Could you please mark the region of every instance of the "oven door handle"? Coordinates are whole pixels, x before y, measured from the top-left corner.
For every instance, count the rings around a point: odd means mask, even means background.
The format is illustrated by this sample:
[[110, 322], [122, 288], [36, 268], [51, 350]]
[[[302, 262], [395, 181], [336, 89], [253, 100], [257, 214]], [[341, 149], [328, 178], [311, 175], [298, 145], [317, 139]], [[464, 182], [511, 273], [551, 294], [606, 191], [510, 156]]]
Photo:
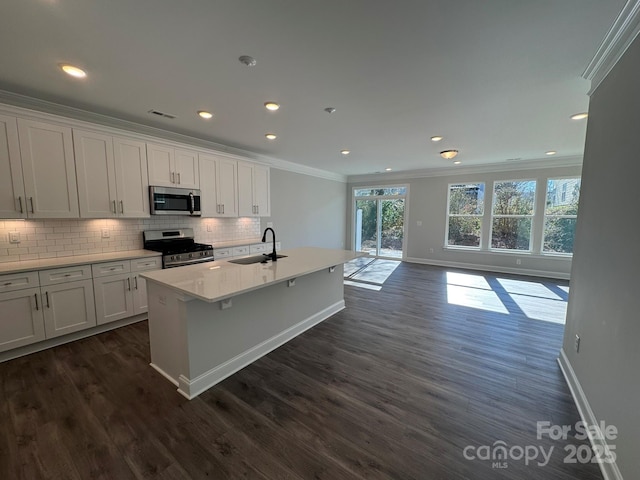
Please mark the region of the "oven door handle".
[[180, 263], [174, 264], [165, 265], [164, 268], [173, 268], [193, 264], [209, 262], [215, 261], [213, 257], [203, 257], [201, 258], [181, 261]]

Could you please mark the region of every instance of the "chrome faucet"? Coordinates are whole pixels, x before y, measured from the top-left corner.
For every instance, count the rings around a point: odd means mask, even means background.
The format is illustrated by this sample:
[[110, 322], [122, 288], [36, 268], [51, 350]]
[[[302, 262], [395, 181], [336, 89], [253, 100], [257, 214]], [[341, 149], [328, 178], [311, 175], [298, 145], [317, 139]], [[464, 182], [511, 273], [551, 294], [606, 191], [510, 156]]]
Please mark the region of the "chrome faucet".
[[262, 238], [262, 242], [266, 242], [266, 238], [267, 232], [269, 229], [272, 233], [273, 241], [273, 250], [271, 254], [264, 254], [265, 256], [270, 257], [272, 261], [277, 261], [276, 244], [276, 239], [275, 232], [271, 227], [267, 227], [264, 232]]

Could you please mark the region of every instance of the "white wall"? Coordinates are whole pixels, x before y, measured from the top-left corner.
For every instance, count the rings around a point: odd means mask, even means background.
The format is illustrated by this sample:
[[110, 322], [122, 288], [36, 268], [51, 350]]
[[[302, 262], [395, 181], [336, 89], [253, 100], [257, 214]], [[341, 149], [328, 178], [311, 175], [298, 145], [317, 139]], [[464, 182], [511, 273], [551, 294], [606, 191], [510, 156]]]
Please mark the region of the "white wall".
[[[485, 209], [490, 209], [492, 189], [494, 180], [538, 179], [536, 197], [545, 196], [547, 178], [570, 176], [579, 176], [581, 171], [579, 166], [528, 170], [517, 170], [498, 172], [468, 173], [460, 175], [437, 176], [388, 181], [373, 180], [349, 184], [348, 245], [351, 245], [352, 227], [352, 187], [390, 184], [389, 185], [409, 184], [408, 214], [405, 248], [407, 261], [445, 265], [564, 278], [568, 278], [571, 266], [571, 258], [527, 253], [500, 253], [485, 251], [468, 251], [444, 248], [447, 216], [448, 185], [452, 183], [485, 182]], [[541, 229], [534, 226], [534, 231], [538, 233], [532, 240], [541, 244]], [[542, 214], [537, 217], [539, 227], [541, 222]], [[521, 259], [521, 265], [516, 265], [516, 259]], [[417, 221], [422, 222], [422, 226], [418, 226]]]
[[272, 217], [261, 219], [262, 229], [266, 227], [267, 222], [272, 222], [278, 240], [282, 240], [283, 249], [305, 246], [313, 246], [331, 248], [345, 248], [345, 233], [347, 202], [346, 183], [329, 180], [272, 168], [270, 173], [271, 177], [271, 205]]
[[[640, 217], [639, 213], [640, 147], [640, 38], [638, 38], [591, 97], [583, 169], [581, 198], [563, 350], [597, 419], [618, 427], [619, 437], [611, 443], [615, 444], [619, 470], [625, 479], [636, 479], [640, 474], [640, 380], [640, 297], [638, 293], [640, 265]], [[576, 333], [581, 337], [580, 353], [575, 353], [574, 340]]]

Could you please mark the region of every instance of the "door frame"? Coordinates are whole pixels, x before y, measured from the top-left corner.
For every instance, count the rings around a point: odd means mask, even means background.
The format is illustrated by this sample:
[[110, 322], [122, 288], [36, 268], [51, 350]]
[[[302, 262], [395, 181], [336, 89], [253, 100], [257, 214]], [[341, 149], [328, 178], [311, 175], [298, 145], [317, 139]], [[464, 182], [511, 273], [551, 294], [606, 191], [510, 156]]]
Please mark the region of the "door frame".
[[[349, 230], [350, 232], [350, 248], [355, 251], [356, 224], [355, 226], [356, 216], [356, 199], [369, 200], [404, 199], [403, 232], [402, 261], [406, 260], [408, 247], [407, 222], [409, 215], [409, 204], [410, 188], [409, 184], [396, 184], [371, 185], [351, 186], [351, 214]], [[386, 188], [405, 188], [407, 193], [400, 195], [378, 195], [358, 197], [355, 196], [355, 191], [362, 189], [384, 189]], [[398, 260], [398, 257], [387, 257], [378, 255], [373, 258], [392, 259]], [[378, 226], [381, 222], [380, 221], [381, 210], [378, 208]], [[381, 239], [382, 238], [378, 238], [378, 246]]]

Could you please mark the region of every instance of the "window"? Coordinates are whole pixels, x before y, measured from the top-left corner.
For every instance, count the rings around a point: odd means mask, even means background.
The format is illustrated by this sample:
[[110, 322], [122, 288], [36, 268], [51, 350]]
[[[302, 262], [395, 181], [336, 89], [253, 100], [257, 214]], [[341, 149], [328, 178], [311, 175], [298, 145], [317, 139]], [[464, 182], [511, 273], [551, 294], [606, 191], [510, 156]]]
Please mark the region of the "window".
[[531, 251], [531, 236], [535, 202], [536, 181], [531, 180], [523, 181], [499, 181], [494, 183], [492, 218], [491, 249], [527, 251]]
[[573, 253], [573, 247], [581, 181], [579, 177], [548, 179], [547, 184], [547, 190], [544, 221], [543, 252], [548, 253], [569, 254]]
[[482, 227], [482, 217], [484, 213], [484, 191], [485, 187], [484, 183], [475, 183], [471, 184], [449, 184], [447, 246], [458, 246], [465, 247], [480, 248]]

